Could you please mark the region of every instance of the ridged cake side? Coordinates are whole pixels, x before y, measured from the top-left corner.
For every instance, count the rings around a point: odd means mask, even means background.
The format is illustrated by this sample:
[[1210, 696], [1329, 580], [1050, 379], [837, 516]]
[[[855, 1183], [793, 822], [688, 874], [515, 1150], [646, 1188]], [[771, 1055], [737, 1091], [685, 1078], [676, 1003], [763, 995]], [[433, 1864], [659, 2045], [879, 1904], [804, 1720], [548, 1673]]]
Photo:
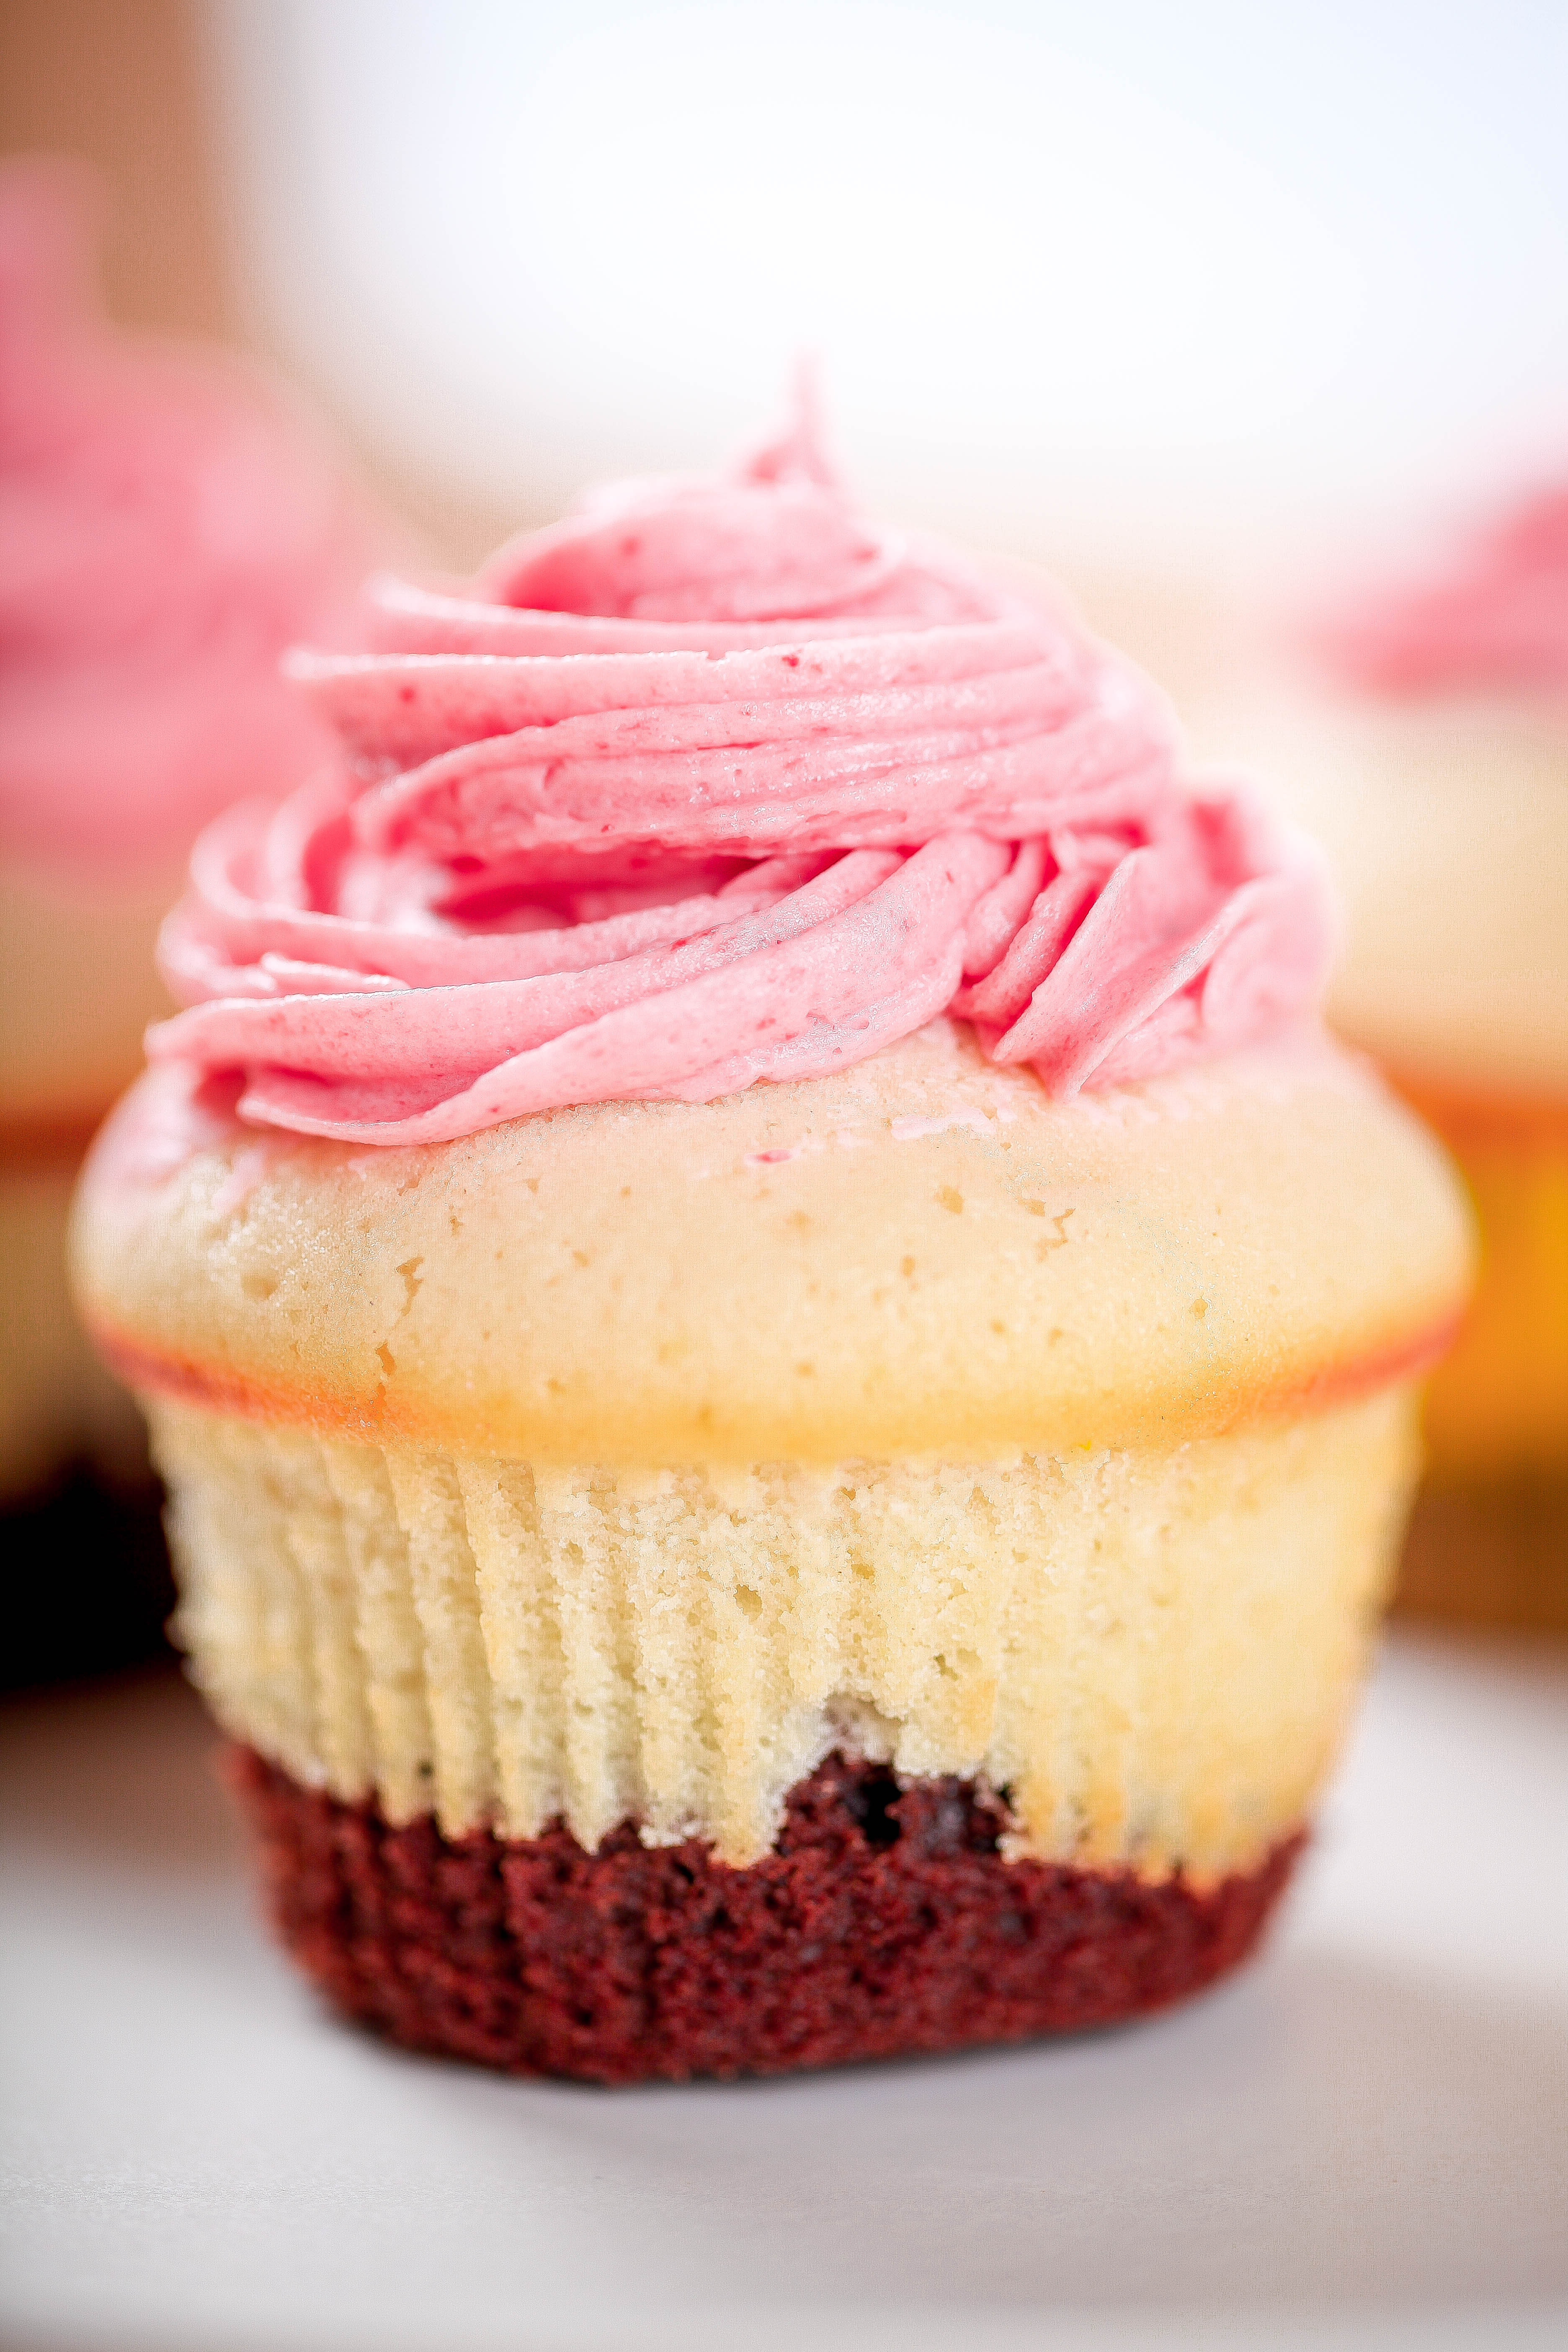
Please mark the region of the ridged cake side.
[[740, 1866], [768, 1851], [788, 1791], [836, 1748], [887, 1759], [900, 1774], [974, 1777], [1008, 1794], [1014, 1855], [1203, 1877], [1248, 1867], [1299, 1824], [1339, 1747], [1415, 1473], [1414, 1391], [1406, 1384], [1331, 1412], [1159, 1449], [1027, 1454], [979, 1465], [933, 1461], [574, 1468], [370, 1447], [152, 1402], [184, 1591], [178, 1627], [198, 1680], [225, 1727], [301, 1782], [349, 1801], [374, 1795], [393, 1824], [432, 1813], [449, 1837], [483, 1824], [510, 1838], [533, 1838], [559, 1817], [588, 1850], [629, 1819], [651, 1846], [700, 1836]]

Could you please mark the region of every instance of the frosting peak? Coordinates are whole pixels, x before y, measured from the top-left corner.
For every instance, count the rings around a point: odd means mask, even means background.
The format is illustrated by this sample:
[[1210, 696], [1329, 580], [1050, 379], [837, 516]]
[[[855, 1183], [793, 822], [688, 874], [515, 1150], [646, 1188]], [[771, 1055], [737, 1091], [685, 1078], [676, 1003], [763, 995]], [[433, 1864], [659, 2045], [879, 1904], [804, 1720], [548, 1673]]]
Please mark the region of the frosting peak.
[[1181, 788], [1164, 706], [1141, 676], [1051, 611], [1000, 591], [948, 551], [887, 536], [863, 520], [832, 478], [805, 415], [724, 480], [629, 483], [595, 495], [563, 522], [503, 547], [463, 595], [373, 582], [364, 656], [296, 656], [293, 677], [342, 743], [344, 762], [280, 805], [237, 808], [198, 845], [189, 896], [164, 929], [164, 976], [188, 1011], [149, 1034], [153, 1057], [243, 1074], [242, 1116], [299, 1131], [390, 1144], [446, 1140], [531, 1111], [607, 1098], [701, 1098], [850, 1065], [948, 1010], [973, 1021], [996, 1060], [1032, 1063], [1057, 1094], [1125, 1081], [1240, 1045], [1310, 1013], [1321, 990], [1331, 929], [1320, 864], [1237, 791]]
[[726, 478], [634, 480], [598, 487], [562, 523], [509, 542], [478, 573], [474, 593], [506, 606], [659, 623], [752, 625], [824, 618], [990, 618], [998, 602], [945, 555], [921, 566], [903, 541], [873, 529], [849, 503], [818, 439], [809, 382], [800, 385], [798, 413], [783, 433], [761, 444]]

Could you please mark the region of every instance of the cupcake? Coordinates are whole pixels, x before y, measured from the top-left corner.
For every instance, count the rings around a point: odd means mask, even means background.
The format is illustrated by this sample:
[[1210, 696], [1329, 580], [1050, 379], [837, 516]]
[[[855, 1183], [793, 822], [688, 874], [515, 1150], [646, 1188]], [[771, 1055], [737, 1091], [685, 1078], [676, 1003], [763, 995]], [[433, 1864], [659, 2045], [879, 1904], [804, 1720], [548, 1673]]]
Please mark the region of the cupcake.
[[1468, 1230], [1440, 1154], [1316, 1018], [1332, 929], [1319, 859], [1239, 791], [1181, 783], [1159, 698], [1118, 657], [942, 550], [871, 528], [837, 487], [805, 417], [722, 480], [632, 482], [500, 551], [461, 595], [374, 583], [364, 655], [293, 657], [293, 678], [343, 746], [337, 772], [210, 829], [162, 948], [184, 1012], [150, 1034], [150, 1066], [94, 1147], [75, 1225], [78, 1291], [100, 1348], [147, 1403], [169, 1492], [190, 1668], [226, 1731], [283, 1940], [339, 2009], [412, 2047], [599, 2082], [762, 2072], [1021, 2037], [1127, 2018], [1195, 1992], [1249, 1952], [1287, 1879], [1352, 1708], [1415, 1474], [1417, 1388], [1463, 1303]]
[[1276, 652], [1247, 703], [1231, 709], [1210, 740], [1260, 760], [1279, 780], [1289, 810], [1321, 833], [1348, 902], [1348, 951], [1330, 1002], [1334, 1025], [1371, 1054], [1450, 1146], [1466, 1178], [1481, 1229], [1481, 1279], [1455, 1349], [1432, 1382], [1426, 1406], [1427, 1476], [1413, 1518], [1399, 1593], [1409, 1607], [1449, 1616], [1568, 1630], [1568, 488], [1542, 492], [1404, 575], [1343, 593], [1289, 666]]
[[[152, 972], [152, 944], [199, 827], [237, 795], [302, 781], [332, 749], [321, 719], [276, 676], [280, 650], [301, 633], [335, 637], [348, 621], [372, 537], [311, 436], [241, 364], [216, 352], [115, 332], [90, 295], [91, 182], [68, 164], [25, 160], [0, 167], [0, 622], [6, 647], [0, 708], [0, 1208], [5, 1292], [0, 1360], [0, 1499], [14, 1539], [56, 1548], [62, 1528], [37, 1511], [70, 1464], [88, 1464], [129, 1498], [147, 1477], [143, 1441], [128, 1400], [104, 1378], [69, 1311], [62, 1244], [70, 1188], [87, 1139], [141, 1063], [141, 1030], [167, 1003]], [[77, 1493], [65, 1507], [94, 1552], [107, 1539], [100, 1508]], [[49, 1661], [96, 1663], [68, 1628], [38, 1628]]]

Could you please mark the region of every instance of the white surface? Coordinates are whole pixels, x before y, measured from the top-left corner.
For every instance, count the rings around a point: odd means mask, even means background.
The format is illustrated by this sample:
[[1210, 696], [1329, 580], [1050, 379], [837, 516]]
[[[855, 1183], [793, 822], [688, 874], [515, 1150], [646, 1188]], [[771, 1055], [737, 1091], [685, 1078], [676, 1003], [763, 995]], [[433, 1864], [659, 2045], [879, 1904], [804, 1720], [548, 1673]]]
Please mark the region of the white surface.
[[1069, 2043], [758, 2084], [612, 2093], [502, 2080], [398, 2055], [331, 2024], [254, 1928], [237, 1839], [205, 1761], [212, 1738], [186, 1692], [170, 1681], [12, 1704], [1, 1719], [6, 1797], [5, 2043], [7, 2249], [0, 2329], [13, 2352], [708, 2352], [708, 2347], [1542, 2347], [1568, 2342], [1568, 1659], [1402, 1636], [1384, 1662], [1313, 1859], [1266, 1959], [1234, 1984], [1170, 2019]]

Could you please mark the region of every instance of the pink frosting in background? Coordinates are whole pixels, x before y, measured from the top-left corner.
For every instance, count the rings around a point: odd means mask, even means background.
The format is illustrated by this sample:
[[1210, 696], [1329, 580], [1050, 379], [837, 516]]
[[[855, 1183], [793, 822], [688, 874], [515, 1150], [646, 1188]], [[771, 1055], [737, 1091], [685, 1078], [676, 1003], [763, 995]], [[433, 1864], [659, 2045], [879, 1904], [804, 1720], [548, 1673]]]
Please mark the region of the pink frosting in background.
[[1535, 690], [1557, 693], [1568, 688], [1568, 482], [1536, 492], [1457, 546], [1445, 561], [1424, 574], [1387, 582], [1352, 599], [1310, 633], [1318, 653], [1347, 680], [1372, 692], [1411, 697], [1443, 691]]
[[594, 495], [567, 520], [504, 547], [461, 595], [372, 583], [368, 654], [295, 656], [293, 676], [347, 756], [289, 799], [232, 810], [198, 844], [188, 897], [164, 929], [161, 964], [184, 1013], [149, 1033], [152, 1058], [243, 1076], [240, 1116], [261, 1124], [366, 1143], [444, 1141], [532, 1111], [612, 1098], [709, 1099], [761, 1080], [805, 1078], [855, 1063], [947, 1011], [969, 1019], [996, 1061], [1032, 1064], [1053, 1095], [1130, 1082], [1310, 1020], [1325, 981], [1333, 927], [1321, 861], [1237, 788], [1190, 792], [1178, 783], [1166, 708], [1142, 677], [1054, 612], [997, 590], [951, 552], [887, 535], [864, 521], [826, 468], [805, 402], [797, 423], [722, 480], [624, 483]]
[[30, 160], [0, 166], [0, 838], [5, 855], [114, 872], [183, 855], [199, 826], [238, 796], [302, 779], [331, 751], [330, 732], [307, 701], [279, 684], [279, 655], [302, 635], [351, 644], [356, 589], [376, 544], [323, 447], [258, 376], [221, 351], [122, 334], [103, 319], [91, 287], [96, 209], [90, 176], [70, 164]]

